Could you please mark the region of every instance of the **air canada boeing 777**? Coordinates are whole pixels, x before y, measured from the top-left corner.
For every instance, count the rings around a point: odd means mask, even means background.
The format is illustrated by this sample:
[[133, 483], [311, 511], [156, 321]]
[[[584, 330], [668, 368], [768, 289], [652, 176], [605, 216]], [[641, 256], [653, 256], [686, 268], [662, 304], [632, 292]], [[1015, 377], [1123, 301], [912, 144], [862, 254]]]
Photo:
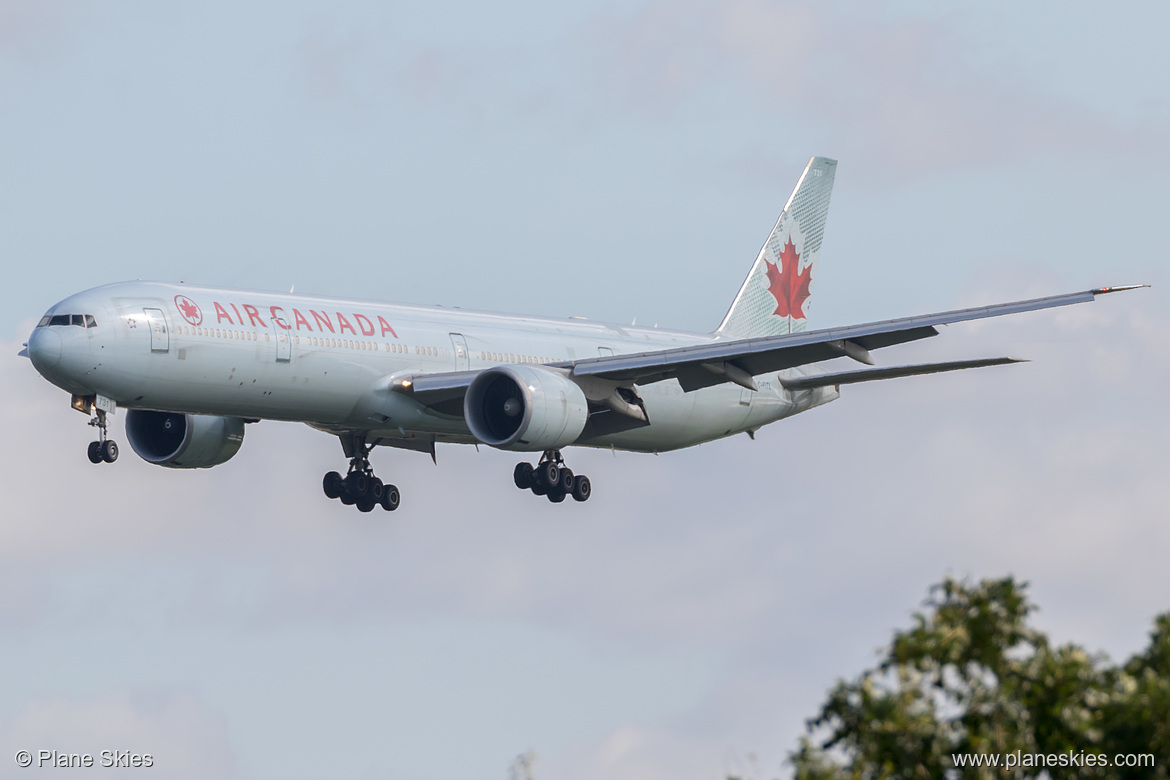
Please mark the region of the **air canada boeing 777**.
[[[560, 452], [571, 445], [660, 453], [746, 432], [837, 399], [840, 385], [1016, 362], [1008, 357], [874, 368], [873, 351], [936, 335], [938, 325], [1091, 301], [1097, 295], [1138, 286], [1116, 287], [830, 329], [808, 330], [806, 323], [836, 167], [834, 159], [812, 158], [720, 325], [708, 334], [560, 319], [494, 314], [457, 309], [141, 281], [105, 285], [70, 296], [48, 309], [21, 352], [47, 380], [72, 395], [72, 408], [89, 415], [99, 434], [87, 452], [92, 463], [116, 461], [118, 446], [107, 435], [109, 418], [121, 407], [131, 448], [147, 462], [173, 468], [205, 468], [225, 463], [240, 449], [247, 423], [263, 420], [298, 421], [339, 437], [349, 464], [346, 475], [331, 470], [322, 480], [325, 494], [366, 511], [399, 507], [400, 490], [374, 476], [367, 456], [376, 445], [433, 453], [437, 443], [483, 444], [509, 451], [542, 453], [537, 463], [522, 462], [515, 467], [514, 484], [556, 502], [589, 499], [591, 482], [567, 468]], [[829, 373], [817, 364], [843, 356], [870, 367]]]

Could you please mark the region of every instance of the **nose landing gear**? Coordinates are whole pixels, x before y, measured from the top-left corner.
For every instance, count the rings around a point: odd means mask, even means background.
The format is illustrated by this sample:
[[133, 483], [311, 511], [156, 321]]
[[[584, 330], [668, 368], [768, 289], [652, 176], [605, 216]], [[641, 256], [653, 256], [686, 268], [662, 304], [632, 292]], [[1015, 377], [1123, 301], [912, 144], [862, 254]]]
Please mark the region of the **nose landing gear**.
[[388, 511], [394, 511], [399, 507], [401, 498], [399, 489], [395, 485], [384, 483], [374, 474], [367, 457], [372, 447], [365, 444], [364, 439], [357, 439], [354, 443], [353, 454], [347, 474], [344, 478], [337, 471], [330, 471], [324, 477], [322, 487], [326, 496], [331, 499], [339, 499], [343, 504], [354, 505], [362, 512], [371, 512], [377, 505]]
[[536, 495], [546, 496], [551, 503], [562, 503], [569, 494], [578, 502], [587, 501], [591, 494], [591, 483], [586, 475], [576, 475], [566, 466], [559, 450], [549, 450], [544, 452], [536, 467], [526, 462], [518, 463], [514, 471], [514, 482], [517, 488], [530, 490]]
[[99, 432], [99, 439], [90, 443], [87, 452], [89, 460], [95, 464], [103, 462], [112, 463], [118, 459], [118, 447], [115, 441], [107, 438], [108, 423], [106, 410], [95, 409], [95, 416], [89, 421], [89, 425], [97, 427]]

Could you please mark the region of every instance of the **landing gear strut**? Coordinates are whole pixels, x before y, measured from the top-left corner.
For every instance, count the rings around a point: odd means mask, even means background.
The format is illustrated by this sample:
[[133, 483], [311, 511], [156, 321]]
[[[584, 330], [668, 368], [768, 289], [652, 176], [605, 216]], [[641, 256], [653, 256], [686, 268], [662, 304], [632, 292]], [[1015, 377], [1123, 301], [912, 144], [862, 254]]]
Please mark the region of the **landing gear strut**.
[[583, 475], [576, 475], [566, 466], [559, 450], [546, 450], [536, 466], [526, 462], [518, 463], [514, 471], [514, 482], [518, 489], [530, 490], [536, 495], [546, 496], [553, 503], [563, 502], [570, 494], [577, 502], [587, 501], [591, 494], [591, 484], [589, 478]]
[[383, 483], [373, 472], [368, 459], [368, 455], [374, 445], [366, 445], [364, 437], [355, 437], [347, 451], [353, 449], [347, 474], [344, 478], [336, 471], [329, 471], [323, 478], [323, 491], [328, 498], [340, 500], [344, 505], [356, 505], [360, 512], [369, 512], [379, 505], [386, 511], [394, 511], [400, 506], [400, 492], [396, 485]]
[[90, 461], [95, 464], [102, 462], [113, 463], [118, 458], [118, 447], [115, 441], [107, 438], [108, 423], [106, 410], [95, 409], [95, 416], [89, 421], [89, 425], [97, 427], [99, 432], [99, 440], [89, 443], [87, 453]]

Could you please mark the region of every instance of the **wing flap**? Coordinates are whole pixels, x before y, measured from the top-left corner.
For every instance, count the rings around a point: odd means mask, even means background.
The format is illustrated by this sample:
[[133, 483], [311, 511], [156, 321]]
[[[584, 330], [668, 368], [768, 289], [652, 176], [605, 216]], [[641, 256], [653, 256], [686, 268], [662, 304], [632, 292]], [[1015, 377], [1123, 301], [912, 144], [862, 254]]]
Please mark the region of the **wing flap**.
[[804, 390], [822, 387], [937, 373], [974, 368], [1017, 363], [1028, 361], [1007, 357], [889, 367], [809, 376], [790, 379], [780, 378], [781, 385], [788, 390]]

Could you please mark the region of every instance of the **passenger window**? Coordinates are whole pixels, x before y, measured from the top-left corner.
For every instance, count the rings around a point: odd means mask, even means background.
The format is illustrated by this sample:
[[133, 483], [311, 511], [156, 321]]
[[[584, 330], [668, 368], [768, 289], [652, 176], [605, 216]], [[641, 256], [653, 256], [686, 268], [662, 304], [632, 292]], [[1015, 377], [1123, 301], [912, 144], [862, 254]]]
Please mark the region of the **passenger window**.
[[85, 328], [96, 328], [96, 321], [94, 315], [84, 314]]

